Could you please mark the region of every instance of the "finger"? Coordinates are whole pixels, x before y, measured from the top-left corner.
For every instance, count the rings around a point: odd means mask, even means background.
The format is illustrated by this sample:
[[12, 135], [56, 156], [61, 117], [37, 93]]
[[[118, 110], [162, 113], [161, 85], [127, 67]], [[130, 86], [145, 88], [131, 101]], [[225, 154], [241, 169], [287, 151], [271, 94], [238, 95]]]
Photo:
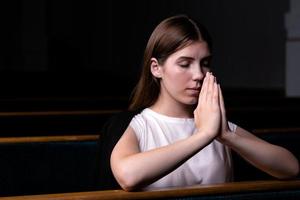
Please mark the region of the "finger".
[[224, 127], [228, 127], [228, 125], [226, 117], [226, 113], [224, 99], [222, 94], [222, 90], [221, 89], [220, 84], [218, 84], [219, 98], [220, 108], [221, 106], [222, 121]]
[[208, 102], [212, 102], [212, 100], [214, 92], [213, 93], [214, 89], [214, 79], [215, 79], [213, 75], [212, 76], [211, 72], [208, 80], [207, 90], [206, 99]]
[[213, 89], [212, 102], [214, 105], [219, 106], [219, 94], [218, 85], [215, 81], [213, 84]]
[[207, 84], [209, 76], [209, 72], [207, 72], [205, 77], [202, 83], [201, 90], [199, 95], [198, 104], [204, 101], [205, 99], [206, 101], [207, 89]]
[[220, 84], [218, 84], [218, 88], [219, 92], [218, 91], [219, 95], [219, 100], [222, 114], [225, 113], [225, 106], [223, 97], [221, 89]]

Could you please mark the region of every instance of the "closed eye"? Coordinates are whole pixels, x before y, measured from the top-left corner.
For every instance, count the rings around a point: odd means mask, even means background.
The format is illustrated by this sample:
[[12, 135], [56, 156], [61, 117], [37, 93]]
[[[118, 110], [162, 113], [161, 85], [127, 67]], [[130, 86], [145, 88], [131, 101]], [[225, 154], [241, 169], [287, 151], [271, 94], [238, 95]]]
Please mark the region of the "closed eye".
[[180, 67], [185, 68], [187, 68], [191, 65], [189, 64], [179, 64]]
[[200, 65], [201, 67], [210, 68], [211, 66], [211, 64], [212, 56], [209, 56], [204, 58], [200, 61]]
[[186, 60], [182, 60], [179, 62], [178, 63], [179, 66], [183, 68], [188, 68], [193, 60], [187, 59]]

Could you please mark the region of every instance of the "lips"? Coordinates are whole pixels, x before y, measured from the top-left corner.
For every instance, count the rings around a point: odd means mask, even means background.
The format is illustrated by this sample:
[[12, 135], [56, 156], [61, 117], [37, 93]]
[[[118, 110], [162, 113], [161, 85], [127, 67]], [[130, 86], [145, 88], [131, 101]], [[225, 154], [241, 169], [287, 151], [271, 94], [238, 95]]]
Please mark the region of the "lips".
[[199, 92], [201, 88], [200, 87], [197, 87], [193, 88], [187, 88], [193, 90], [198, 90]]
[[200, 92], [201, 87], [200, 89], [199, 87], [197, 88], [187, 88], [188, 95], [189, 94], [193, 96], [198, 96]]
[[196, 87], [192, 88], [187, 88], [187, 90], [191, 90], [194, 91], [192, 90], [199, 91], [202, 89], [200, 87]]

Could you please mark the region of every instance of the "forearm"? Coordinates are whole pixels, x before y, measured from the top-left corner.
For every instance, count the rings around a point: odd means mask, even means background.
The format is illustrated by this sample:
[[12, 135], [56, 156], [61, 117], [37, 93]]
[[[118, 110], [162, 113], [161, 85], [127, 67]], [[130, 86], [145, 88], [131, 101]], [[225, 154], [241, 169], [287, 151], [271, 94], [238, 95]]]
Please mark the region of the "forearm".
[[297, 175], [299, 170], [299, 166], [298, 161], [293, 154], [284, 148], [279, 146], [273, 145], [253, 136], [248, 137], [238, 132], [230, 135], [227, 139], [226, 142], [227, 145], [239, 154], [246, 160], [252, 164], [256, 167], [275, 177], [280, 178], [289, 178], [293, 177]]
[[118, 181], [123, 188], [127, 190], [132, 190], [138, 187], [149, 184], [161, 178], [169, 173], [175, 169], [211, 142], [212, 138], [208, 138], [205, 134], [195, 134], [190, 137], [186, 139], [181, 140], [170, 145], [148, 151], [126, 156], [121, 158], [112, 158], [111, 162], [113, 171]]

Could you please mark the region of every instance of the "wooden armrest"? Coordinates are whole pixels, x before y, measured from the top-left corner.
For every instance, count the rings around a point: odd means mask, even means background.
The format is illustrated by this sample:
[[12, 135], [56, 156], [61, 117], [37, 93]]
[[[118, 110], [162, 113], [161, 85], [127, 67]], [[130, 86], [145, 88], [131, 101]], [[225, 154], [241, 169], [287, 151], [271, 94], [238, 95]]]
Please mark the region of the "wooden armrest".
[[29, 117], [36, 116], [54, 116], [73, 115], [97, 115], [114, 114], [119, 112], [122, 110], [116, 109], [113, 109], [109, 110], [95, 110], [69, 111], [36, 111], [18, 112], [0, 112], [0, 117], [12, 117], [31, 116]]
[[38, 136], [20, 137], [0, 137], [0, 144], [15, 143], [23, 143], [42, 142], [58, 142], [77, 141], [81, 141], [98, 140], [100, 136], [98, 135], [69, 135], [65, 136]]
[[278, 133], [288, 133], [299, 134], [300, 132], [300, 127], [293, 127], [289, 128], [268, 128], [258, 129], [254, 129], [252, 132], [255, 134], [261, 134]]
[[22, 200], [26, 199], [35, 200], [80, 200], [94, 200], [99, 199], [103, 200], [130, 199], [163, 199], [179, 197], [190, 197], [212, 195], [218, 195], [244, 193], [261, 192], [272, 191], [291, 190], [295, 190], [300, 189], [300, 180], [281, 181], [277, 180], [270, 181], [262, 181], [240, 182], [235, 182], [222, 184], [204, 185], [199, 185], [191, 187], [181, 188], [171, 188], [159, 190], [151, 191], [126, 192], [122, 190], [112, 190], [102, 191], [84, 192], [72, 193], [52, 194], [40, 195], [24, 196], [6, 197], [0, 198], [2, 200]]

